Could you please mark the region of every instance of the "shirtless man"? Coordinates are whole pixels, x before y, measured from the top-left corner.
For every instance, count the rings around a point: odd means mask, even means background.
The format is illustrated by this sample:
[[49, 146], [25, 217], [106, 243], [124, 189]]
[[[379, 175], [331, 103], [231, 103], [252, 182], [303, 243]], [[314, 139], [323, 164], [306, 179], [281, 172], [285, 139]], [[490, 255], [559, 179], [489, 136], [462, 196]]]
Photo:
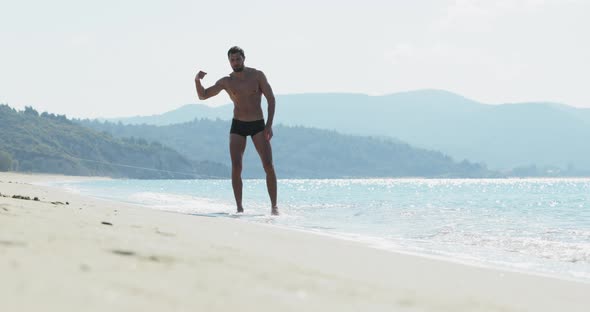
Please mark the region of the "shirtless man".
[[[242, 199], [242, 160], [248, 136], [250, 136], [260, 157], [266, 176], [266, 183], [271, 202], [271, 211], [272, 215], [278, 215], [277, 200], [277, 181], [272, 159], [272, 151], [270, 141], [273, 135], [272, 126], [275, 109], [275, 99], [271, 88], [263, 72], [255, 69], [244, 66], [245, 55], [241, 48], [234, 46], [228, 50], [228, 58], [233, 71], [230, 75], [220, 79], [212, 86], [206, 89], [202, 86], [201, 81], [207, 73], [200, 70], [194, 79], [199, 100], [204, 100], [220, 93], [223, 89], [228, 93], [234, 104], [234, 111], [230, 134], [230, 153], [232, 164], [232, 185], [238, 213], [243, 212]], [[261, 102], [262, 94], [266, 97], [268, 104], [267, 120], [265, 125]]]

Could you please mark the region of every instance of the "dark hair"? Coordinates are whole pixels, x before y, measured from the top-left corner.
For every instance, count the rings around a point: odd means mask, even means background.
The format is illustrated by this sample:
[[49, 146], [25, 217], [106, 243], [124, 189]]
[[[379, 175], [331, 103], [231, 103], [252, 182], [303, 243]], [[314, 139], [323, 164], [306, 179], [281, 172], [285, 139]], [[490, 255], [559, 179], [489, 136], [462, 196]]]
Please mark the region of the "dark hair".
[[245, 55], [243, 49], [237, 46], [232, 46], [228, 51], [228, 59], [231, 55], [232, 54], [239, 53], [242, 57], [243, 58], [245, 59]]

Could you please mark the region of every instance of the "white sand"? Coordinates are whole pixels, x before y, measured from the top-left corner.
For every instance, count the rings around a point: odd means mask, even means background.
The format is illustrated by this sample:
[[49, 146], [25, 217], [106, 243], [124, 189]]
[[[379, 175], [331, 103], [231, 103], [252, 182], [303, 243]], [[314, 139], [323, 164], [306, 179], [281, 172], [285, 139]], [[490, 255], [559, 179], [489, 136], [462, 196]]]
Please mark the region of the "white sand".
[[[41, 202], [0, 197], [0, 311], [590, 311], [590, 284], [473, 267], [374, 249], [358, 243], [230, 219], [200, 217], [169, 213], [75, 195], [57, 189], [29, 184], [40, 181], [85, 179], [73, 177], [0, 173], [0, 193], [4, 195], [23, 195], [40, 198]], [[52, 204], [51, 201], [69, 202], [69, 205]]]

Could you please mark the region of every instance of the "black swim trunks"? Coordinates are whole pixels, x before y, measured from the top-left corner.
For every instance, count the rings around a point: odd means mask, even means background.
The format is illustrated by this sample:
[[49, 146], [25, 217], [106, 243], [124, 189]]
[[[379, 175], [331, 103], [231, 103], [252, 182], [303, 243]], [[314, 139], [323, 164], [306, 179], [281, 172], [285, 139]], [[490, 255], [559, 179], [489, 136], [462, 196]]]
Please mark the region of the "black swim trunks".
[[249, 136], [253, 136], [258, 133], [265, 129], [265, 123], [263, 119], [254, 121], [242, 121], [234, 119], [233, 118], [230, 133], [240, 135], [245, 137]]

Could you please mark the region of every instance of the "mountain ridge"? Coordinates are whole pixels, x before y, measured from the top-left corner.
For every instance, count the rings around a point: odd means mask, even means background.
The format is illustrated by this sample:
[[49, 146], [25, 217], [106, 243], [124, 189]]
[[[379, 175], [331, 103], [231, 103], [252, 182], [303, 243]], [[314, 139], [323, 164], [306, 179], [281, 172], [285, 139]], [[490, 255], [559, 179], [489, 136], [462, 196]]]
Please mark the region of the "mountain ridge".
[[[529, 165], [571, 167], [590, 169], [590, 145], [584, 143], [590, 141], [590, 110], [552, 102], [524, 102], [504, 104], [484, 104], [449, 91], [433, 89], [426, 89], [379, 96], [345, 93], [324, 93], [285, 95], [277, 95], [277, 105], [274, 123], [292, 126], [304, 126], [337, 131], [341, 133], [368, 136], [384, 136], [398, 139], [417, 147], [440, 151], [456, 159], [467, 159], [488, 164], [492, 169], [503, 170]], [[165, 122], [186, 122], [196, 118], [203, 118], [229, 120], [232, 115], [232, 104], [208, 109], [208, 115], [183, 113], [182, 119], [170, 120]]]

